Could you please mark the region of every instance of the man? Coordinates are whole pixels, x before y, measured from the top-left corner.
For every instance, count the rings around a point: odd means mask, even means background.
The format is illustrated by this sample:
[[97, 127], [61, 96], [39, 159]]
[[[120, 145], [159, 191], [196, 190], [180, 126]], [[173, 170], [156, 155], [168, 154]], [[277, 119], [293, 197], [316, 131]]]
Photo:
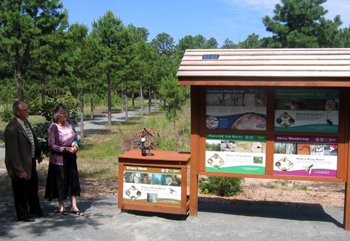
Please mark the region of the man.
[[[37, 137], [30, 124], [27, 120], [29, 116], [29, 111], [27, 106], [24, 102], [18, 101], [13, 104], [13, 112], [15, 117], [10, 121], [5, 130], [5, 145], [6, 149], [5, 156], [5, 162], [8, 173], [12, 181], [12, 187], [14, 196], [14, 200], [18, 221], [33, 222], [36, 220], [29, 214], [46, 217], [48, 215], [41, 210], [38, 193], [38, 177], [36, 169], [36, 161], [41, 153]], [[28, 213], [28, 205], [30, 209]]]

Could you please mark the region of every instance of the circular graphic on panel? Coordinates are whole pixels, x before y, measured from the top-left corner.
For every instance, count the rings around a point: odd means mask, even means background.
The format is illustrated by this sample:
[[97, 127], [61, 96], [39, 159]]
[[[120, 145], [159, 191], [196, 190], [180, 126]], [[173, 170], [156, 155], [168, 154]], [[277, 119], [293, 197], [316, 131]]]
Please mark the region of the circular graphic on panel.
[[207, 118], [206, 121], [206, 127], [209, 129], [216, 129], [218, 127], [219, 123], [218, 119], [214, 116], [211, 116]]
[[231, 126], [231, 129], [240, 130], [266, 130], [266, 118], [261, 115], [253, 113], [247, 113], [242, 115], [235, 120], [234, 121]]

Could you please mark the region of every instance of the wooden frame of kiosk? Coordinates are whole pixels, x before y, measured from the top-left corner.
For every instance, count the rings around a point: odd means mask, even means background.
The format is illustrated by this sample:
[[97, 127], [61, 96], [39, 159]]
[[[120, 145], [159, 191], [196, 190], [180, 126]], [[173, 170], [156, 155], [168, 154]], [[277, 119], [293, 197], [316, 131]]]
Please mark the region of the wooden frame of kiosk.
[[197, 216], [198, 204], [198, 175], [297, 180], [331, 182], [346, 182], [344, 216], [344, 228], [350, 231], [350, 189], [348, 185], [350, 174], [349, 155], [350, 127], [350, 49], [243, 49], [207, 50], [186, 50], [178, 72], [178, 85], [191, 85], [191, 163], [190, 186], [190, 216]]
[[126, 210], [131, 210], [168, 213], [173, 214], [187, 214], [189, 207], [189, 201], [187, 195], [187, 167], [190, 161], [190, 154], [170, 151], [160, 151], [152, 150], [151, 153], [155, 155], [142, 155], [140, 150], [132, 150], [119, 156], [119, 173], [118, 180], [119, 184], [118, 193], [118, 208]]

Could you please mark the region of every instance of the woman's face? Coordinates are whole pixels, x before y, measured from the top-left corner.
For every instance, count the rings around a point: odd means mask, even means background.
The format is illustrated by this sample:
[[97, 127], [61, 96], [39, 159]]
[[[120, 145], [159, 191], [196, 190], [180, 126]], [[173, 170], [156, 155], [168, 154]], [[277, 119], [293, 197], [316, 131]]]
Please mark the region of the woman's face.
[[57, 121], [60, 123], [61, 123], [67, 120], [67, 110], [63, 110], [57, 117]]

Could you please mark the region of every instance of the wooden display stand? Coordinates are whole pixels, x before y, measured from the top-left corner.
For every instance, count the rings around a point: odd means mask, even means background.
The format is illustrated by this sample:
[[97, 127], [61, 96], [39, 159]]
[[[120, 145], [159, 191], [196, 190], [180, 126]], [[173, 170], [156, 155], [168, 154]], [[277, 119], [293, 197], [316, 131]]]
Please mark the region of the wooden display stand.
[[175, 214], [187, 214], [189, 207], [189, 201], [187, 197], [187, 166], [190, 161], [190, 154], [177, 152], [152, 150], [153, 156], [141, 156], [141, 150], [132, 150], [119, 156], [119, 175], [118, 180], [119, 184], [118, 193], [118, 207], [121, 209], [154, 212], [159, 212]]

